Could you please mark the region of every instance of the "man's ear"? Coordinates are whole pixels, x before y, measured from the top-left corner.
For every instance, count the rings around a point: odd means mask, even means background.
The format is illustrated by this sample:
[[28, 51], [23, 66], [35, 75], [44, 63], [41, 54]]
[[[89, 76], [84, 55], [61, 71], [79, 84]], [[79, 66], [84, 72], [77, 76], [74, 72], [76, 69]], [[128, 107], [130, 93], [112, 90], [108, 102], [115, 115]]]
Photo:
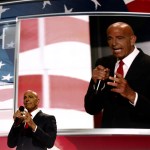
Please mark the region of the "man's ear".
[[132, 35], [131, 38], [131, 44], [132, 46], [135, 45], [137, 38], [135, 35]]
[[41, 102], [39, 101], [41, 100], [37, 99], [37, 105]]

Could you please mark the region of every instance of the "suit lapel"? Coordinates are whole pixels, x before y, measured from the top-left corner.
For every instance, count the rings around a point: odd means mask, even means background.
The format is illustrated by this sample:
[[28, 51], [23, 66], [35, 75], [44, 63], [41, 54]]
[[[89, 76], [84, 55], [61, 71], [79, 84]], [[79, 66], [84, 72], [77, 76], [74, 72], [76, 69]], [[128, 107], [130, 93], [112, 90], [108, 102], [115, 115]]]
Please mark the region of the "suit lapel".
[[112, 76], [113, 78], [114, 74], [114, 71], [115, 65], [117, 61], [117, 59], [113, 57], [112, 58], [112, 59], [109, 63], [109, 67], [107, 68], [110, 68], [110, 76]]
[[126, 75], [125, 79], [129, 80], [134, 78], [134, 79], [138, 78], [141, 74], [140, 73], [139, 68], [142, 69], [141, 66], [142, 62], [141, 64], [142, 58], [144, 53], [141, 51], [140, 52], [136, 57], [132, 63]]
[[36, 124], [40, 119], [38, 118], [42, 118], [40, 116], [42, 115], [42, 111], [40, 110], [35, 116], [33, 119], [35, 122]]

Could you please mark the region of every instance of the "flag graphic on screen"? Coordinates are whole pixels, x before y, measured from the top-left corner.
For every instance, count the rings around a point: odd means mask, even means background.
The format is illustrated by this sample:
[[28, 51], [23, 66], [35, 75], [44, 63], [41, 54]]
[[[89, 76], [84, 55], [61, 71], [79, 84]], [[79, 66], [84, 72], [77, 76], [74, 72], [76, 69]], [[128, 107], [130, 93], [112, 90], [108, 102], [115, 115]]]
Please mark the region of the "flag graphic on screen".
[[[24, 19], [20, 21], [20, 45], [19, 52], [18, 85], [18, 106], [22, 104], [23, 94], [27, 89], [31, 89], [37, 91], [40, 96], [40, 107], [45, 109], [49, 109], [69, 110], [74, 111], [82, 117], [82, 114], [87, 115], [84, 110], [84, 96], [86, 92], [91, 75], [91, 59], [90, 48], [89, 29], [89, 25], [88, 16], [77, 16], [71, 17], [55, 16], [57, 17], [52, 17], [29, 19]], [[60, 115], [62, 118], [62, 112]]]
[[11, 124], [10, 123], [12, 120], [14, 101], [13, 96], [14, 98], [14, 56], [15, 48], [14, 50], [15, 36], [15, 26], [17, 25], [12, 25], [10, 26], [5, 24], [1, 24], [0, 27], [0, 135], [8, 132], [9, 129]]
[[[10, 30], [12, 29], [8, 29], [13, 27], [5, 27], [3, 29], [2, 27], [1, 37], [0, 42], [1, 40], [0, 47], [0, 85], [4, 85], [13, 83], [14, 81], [14, 64], [13, 60], [14, 54], [13, 56], [14, 50], [14, 44], [11, 44], [11, 42], [14, 43], [15, 35], [16, 34], [11, 32], [12, 31], [15, 31], [15, 27], [12, 28], [14, 29]], [[11, 36], [8, 34], [10, 33], [6, 31], [9, 30], [13, 35]]]
[[27, 0], [26, 2], [12, 3], [8, 3], [2, 6], [0, 6], [0, 15], [1, 19], [16, 18], [14, 17], [21, 16], [32, 15], [39, 14], [43, 14], [60, 13], [64, 13], [81, 12], [87, 12], [106, 11], [119, 11], [124, 12], [128, 11], [127, 5], [124, 2], [129, 3], [129, 0], [117, 0], [119, 1], [113, 0], [79, 0], [81, 1], [73, 0], [43, 0], [45, 1], [35, 0], [31, 1]]
[[[10, 103], [8, 102], [12, 101], [13, 96], [13, 92], [14, 76], [14, 45], [11, 45], [11, 41], [12, 42], [14, 43], [15, 37], [15, 27], [13, 26], [1, 26], [0, 29], [0, 109], [3, 109], [12, 108], [12, 102]], [[8, 30], [14, 35], [12, 36], [10, 36]]]
[[54, 1], [50, 0], [38, 1], [40, 0], [34, 1], [28, 1], [30, 0], [24, 1], [20, 1], [18, 0], [18, 3], [16, 0], [13, 4], [11, 0], [9, 3], [8, 3], [1, 5], [0, 6], [0, 18], [3, 19], [8, 19], [15, 18], [18, 16], [23, 16], [39, 14], [67, 13], [80, 12], [98, 12], [103, 11], [124, 12], [150, 12], [149, 5], [150, 5], [150, 1], [148, 0], [118, 0], [120, 1], [112, 0], [79, 0], [81, 1], [73, 0], [69, 0], [71, 1], [65, 0], [56, 0]]

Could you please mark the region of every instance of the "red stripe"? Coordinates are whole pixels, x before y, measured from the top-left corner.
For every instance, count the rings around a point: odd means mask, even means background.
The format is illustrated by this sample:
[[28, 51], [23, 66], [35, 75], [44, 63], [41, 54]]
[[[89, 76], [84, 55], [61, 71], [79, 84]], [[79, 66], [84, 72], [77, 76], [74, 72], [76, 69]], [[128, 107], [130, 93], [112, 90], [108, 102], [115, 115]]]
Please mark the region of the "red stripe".
[[14, 95], [14, 88], [9, 88], [11, 89], [1, 89], [0, 92], [0, 101], [4, 101], [10, 99], [12, 99]]
[[50, 76], [50, 80], [51, 82], [50, 86], [51, 100], [51, 107], [58, 108], [72, 109], [79, 110], [83, 111], [84, 109], [84, 98], [88, 85], [89, 84], [85, 81], [78, 79], [68, 77], [60, 76]]
[[[68, 17], [47, 17], [49, 18], [45, 18], [45, 31], [46, 45], [59, 42], [69, 41], [73, 41], [82, 42], [88, 44], [89, 44], [89, 36], [87, 36], [87, 34], [89, 31], [89, 27], [86, 21], [81, 20], [79, 19]], [[37, 19], [22, 20], [21, 25], [20, 39], [24, 39], [20, 41], [20, 52], [24, 52], [24, 51], [33, 49], [39, 47], [38, 42], [38, 19], [36, 18]]]
[[150, 11], [150, 0], [136, 0], [132, 2], [131, 2], [128, 4], [127, 5], [128, 11], [131, 12], [142, 12], [149, 13]]
[[[84, 96], [86, 92], [88, 86], [88, 82], [78, 79], [68, 77], [60, 76], [49, 76], [50, 80], [48, 81], [50, 81], [49, 86], [50, 84], [49, 91], [51, 98], [50, 96], [51, 103], [50, 101], [51, 106], [48, 107], [50, 108], [56, 108], [69, 109], [73, 109], [83, 111], [84, 109]], [[40, 103], [40, 107], [44, 106], [43, 105], [42, 100], [42, 76], [40, 75], [29, 75], [27, 76], [21, 76], [19, 77], [18, 98], [19, 101], [18, 106], [22, 105], [23, 103], [23, 95], [26, 90], [30, 89], [34, 90], [38, 93], [41, 100]]]
[[88, 22], [78, 19], [70, 17], [49, 17], [45, 19], [46, 37], [46, 44], [56, 43], [58, 42], [71, 41], [75, 41], [84, 43], [89, 44], [89, 36], [87, 36], [87, 34], [89, 31], [89, 29]]
[[25, 52], [23, 51], [33, 49], [38, 47], [38, 20], [36, 19], [31, 19], [29, 20], [23, 20], [22, 19], [21, 24], [20, 39], [22, 39], [24, 40], [20, 40], [20, 48], [21, 52]]

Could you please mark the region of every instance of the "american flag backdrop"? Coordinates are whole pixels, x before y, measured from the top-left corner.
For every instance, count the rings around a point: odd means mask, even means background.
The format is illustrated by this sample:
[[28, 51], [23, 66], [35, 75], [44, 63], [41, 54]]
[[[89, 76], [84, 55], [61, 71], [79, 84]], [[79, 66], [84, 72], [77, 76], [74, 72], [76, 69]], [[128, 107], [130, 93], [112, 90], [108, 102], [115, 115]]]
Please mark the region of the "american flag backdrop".
[[[88, 16], [56, 16], [54, 17], [37, 18], [25, 19], [20, 19], [20, 38], [19, 57], [18, 62], [19, 66], [18, 71], [18, 106], [22, 105], [23, 95], [24, 91], [28, 89], [32, 89], [38, 92], [40, 96], [40, 106], [43, 110], [56, 116], [59, 129], [66, 128], [93, 128], [93, 121], [92, 117], [86, 114], [84, 110], [84, 98], [91, 75], [91, 58], [90, 47], [89, 24]], [[80, 121], [80, 124], [75, 123]]]
[[[17, 16], [22, 16], [39, 14], [56, 13], [63, 13], [82, 12], [87, 12], [106, 11], [121, 11], [123, 12], [128, 11], [126, 4], [123, 0], [114, 0], [71, 0], [31, 0], [27, 0], [27, 2], [22, 2], [18, 0], [18, 3], [13, 4], [12, 1], [6, 1], [6, 3], [2, 5], [1, 6], [0, 10], [1, 14], [1, 18], [4, 19], [14, 18]], [[126, 0], [124, 1], [129, 1], [130, 0]]]
[[14, 62], [15, 44], [15, 29], [16, 25], [14, 24], [9, 25], [5, 24], [1, 24], [0, 27], [0, 134], [3, 133], [8, 132], [9, 126], [9, 120], [12, 120], [12, 117], [10, 117], [10, 115], [12, 116], [14, 106], [13, 100], [14, 96]]
[[[4, 26], [6, 25], [1, 25], [0, 28], [0, 86], [2, 87], [6, 85], [12, 85], [14, 81], [14, 56], [15, 40], [15, 25], [7, 26], [8, 25]], [[1, 100], [1, 96], [0, 98]]]
[[[31, 30], [25, 33], [21, 29], [20, 36], [20, 45], [18, 63], [19, 61], [18, 84], [18, 93], [17, 98], [18, 102], [18, 106], [22, 104], [22, 96], [25, 89], [34, 89], [39, 93], [41, 101], [40, 106], [45, 112], [52, 113], [58, 118], [58, 127], [63, 128], [71, 126], [67, 124], [68, 120], [72, 123], [73, 128], [75, 123], [77, 125], [77, 119], [83, 120], [80, 127], [84, 126], [91, 127], [92, 123], [92, 118], [86, 115], [83, 110], [83, 97], [89, 82], [91, 66], [89, 40], [88, 23], [88, 19], [84, 15], [82, 18], [60, 17], [42, 19], [44, 18], [36, 19], [32, 19], [27, 24], [26, 20], [21, 20], [21, 28], [25, 31], [30, 27]], [[0, 1], [0, 22], [15, 19], [19, 16], [37, 15], [44, 14], [49, 14], [53, 15], [58, 13], [69, 14], [76, 12], [93, 12], [93, 13], [109, 11], [116, 12], [141, 12], [150, 13], [150, 0], [30, 0], [25, 1], [15, 0], [14, 4], [12, 0], [8, 1]], [[11, 125], [13, 112], [14, 100], [14, 59], [15, 41], [15, 36], [13, 36], [13, 41], [11, 38], [15, 31], [15, 26], [9, 26], [8, 29], [0, 25], [0, 135], [7, 134]], [[7, 150], [6, 142], [2, 142], [0, 145], [0, 149]], [[79, 28], [72, 31], [70, 29], [75, 26]], [[68, 141], [73, 148], [76, 149], [74, 145]], [[73, 21], [74, 25], [70, 25], [70, 21]], [[64, 24], [64, 21], [68, 21], [68, 24]], [[59, 29], [57, 25], [62, 26]], [[40, 31], [40, 27], [44, 27]], [[9, 35], [10, 31], [13, 34]], [[70, 117], [75, 114], [75, 117]], [[84, 33], [86, 37], [83, 37]], [[60, 116], [57, 114], [63, 114]], [[65, 123], [63, 118], [65, 118]], [[56, 35], [56, 31], [58, 31]]]
[[8, 0], [4, 2], [0, 1], [0, 18], [2, 19], [6, 19], [15, 18], [18, 16], [22, 16], [40, 14], [46, 14], [51, 13], [49, 14], [60, 13], [64, 13], [83, 12], [99, 12], [104, 11], [123, 12], [145, 12], [149, 13], [150, 11], [149, 4], [150, 6], [150, 0], [102, 0], [28, 0], [24, 1], [18, 0], [14, 0], [15, 1], [13, 4], [13, 0]]
[[[61, 85], [67, 86], [63, 89], [68, 89], [68, 84], [70, 88], [75, 86], [76, 88], [81, 84], [84, 90], [87, 85], [87, 78], [82, 74], [80, 78], [74, 70], [70, 71], [69, 75], [67, 69], [62, 67], [65, 62], [68, 66], [71, 62], [66, 63], [65, 61], [60, 62], [57, 60], [61, 60], [59, 53], [65, 58], [69, 57], [71, 56], [64, 56], [64, 52], [63, 54], [59, 52], [57, 54], [58, 56], [52, 57], [54, 54], [49, 58], [47, 58], [47, 52], [44, 52], [44, 54], [35, 54], [35, 50], [37, 47], [41, 47], [50, 45], [54, 47], [53, 49], [56, 49], [56, 43], [60, 42], [61, 43], [68, 40], [67, 37], [61, 39], [56, 37], [53, 39], [49, 39], [43, 36], [45, 40], [44, 43], [38, 41], [40, 37], [38, 39], [39, 29], [39, 21], [35, 21], [31, 21], [31, 26], [35, 25], [35, 26], [32, 32], [34, 32], [34, 37], [30, 35], [28, 37], [28, 41], [25, 41], [31, 44], [21, 43], [21, 53], [19, 57], [20, 58], [24, 57], [25, 54], [29, 58], [27, 51], [33, 53], [34, 58], [37, 57], [36, 61], [32, 61], [32, 63], [30, 63], [32, 59], [26, 58], [26, 61], [19, 60], [20, 64], [19, 65], [23, 66], [24, 70], [20, 70], [21, 74], [18, 81], [23, 81], [23, 78], [27, 78], [26, 85], [30, 86], [31, 88], [38, 87], [37, 91], [42, 99], [55, 99], [55, 103], [51, 102], [41, 102], [41, 106], [47, 107], [51, 107], [64, 108], [69, 109], [72, 104], [74, 109], [79, 109], [77, 110], [83, 111], [83, 107], [80, 101], [83, 97], [83, 92], [78, 99], [78, 103], [75, 96], [71, 96], [72, 101], [67, 101], [68, 97], [66, 96], [67, 94], [61, 93]], [[59, 13], [70, 14], [76, 12], [99, 12], [103, 11], [126, 12], [150, 12], [149, 3], [150, 5], [150, 0], [106, 0], [79, 0], [81, 1], [73, 0], [30, 0], [24, 1], [16, 0], [13, 4], [13, 1], [0, 1], [0, 15], [1, 21], [6, 20], [14, 19], [19, 16], [23, 16], [43, 14], [55, 14]], [[14, 64], [12, 56], [14, 56], [13, 54], [15, 45], [14, 41], [9, 41], [10, 35], [8, 35], [11, 29], [11, 33], [14, 33], [14, 27], [9, 27], [9, 30], [7, 28], [1, 28], [0, 35], [0, 43], [1, 48], [0, 53], [1, 53], [0, 58], [1, 79], [0, 81], [1, 85], [0, 104], [0, 110], [8, 109], [12, 110], [13, 105], [14, 89]], [[31, 87], [31, 83], [34, 82], [35, 78], [27, 73], [28, 67], [26, 66], [30, 66], [32, 74], [35, 74], [37, 80]], [[56, 31], [57, 29], [50, 30], [51, 26], [47, 24], [46, 31], [48, 36], [50, 36], [52, 32]], [[43, 71], [39, 69], [43, 67], [44, 65], [45, 71], [50, 77], [48, 79], [47, 75], [43, 75]], [[42, 57], [46, 58], [41, 65], [41, 61], [37, 62], [37, 59], [42, 56]], [[76, 60], [81, 64], [85, 63], [81, 57]], [[20, 105], [22, 98], [21, 96], [23, 93], [18, 94], [19, 104]], [[54, 69], [55, 67], [59, 70], [63, 69], [66, 70], [65, 72], [59, 72]], [[60, 103], [60, 95], [63, 96], [63, 101], [64, 103]], [[43, 86], [50, 87], [46, 90], [42, 91]], [[51, 65], [50, 71], [48, 71], [49, 67], [48, 64], [50, 63], [54, 65]], [[65, 54], [71, 52], [65, 48]], [[29, 28], [26, 23], [23, 28]], [[67, 32], [67, 26], [62, 28]], [[41, 66], [37, 70], [35, 66]], [[4, 118], [8, 118], [4, 115], [0, 115]], [[49, 92], [48, 89], [53, 89], [53, 91]], [[56, 86], [56, 83], [63, 83]], [[78, 39], [68, 39], [73, 41]], [[74, 56], [78, 54], [70, 53]], [[56, 65], [58, 61], [59, 62], [59, 66]], [[19, 82], [19, 86], [22, 86], [20, 82]], [[76, 67], [74, 62], [73, 67]], [[6, 35], [2, 33], [7, 33], [7, 37]], [[84, 40], [82, 42], [87, 44]], [[59, 80], [61, 75], [61, 82]], [[50, 83], [46, 84], [48, 80]], [[71, 49], [75, 48], [74, 45]], [[43, 39], [39, 40], [43, 42]], [[3, 73], [5, 69], [5, 75]], [[8, 69], [11, 72], [7, 72]], [[39, 70], [42, 72], [39, 74]], [[44, 77], [44, 83], [42, 82]], [[68, 104], [66, 106], [66, 100]], [[28, 63], [33, 65], [28, 65]], [[56, 57], [56, 60], [53, 59]], [[57, 93], [58, 90], [60, 93]], [[79, 49], [78, 47], [75, 49]], [[73, 58], [71, 61], [73, 62]], [[82, 83], [80, 83], [81, 79]], [[78, 93], [78, 91], [74, 94]], [[52, 35], [55, 36], [55, 34]], [[86, 76], [89, 77], [89, 75]], [[50, 93], [46, 94], [45, 93]]]

